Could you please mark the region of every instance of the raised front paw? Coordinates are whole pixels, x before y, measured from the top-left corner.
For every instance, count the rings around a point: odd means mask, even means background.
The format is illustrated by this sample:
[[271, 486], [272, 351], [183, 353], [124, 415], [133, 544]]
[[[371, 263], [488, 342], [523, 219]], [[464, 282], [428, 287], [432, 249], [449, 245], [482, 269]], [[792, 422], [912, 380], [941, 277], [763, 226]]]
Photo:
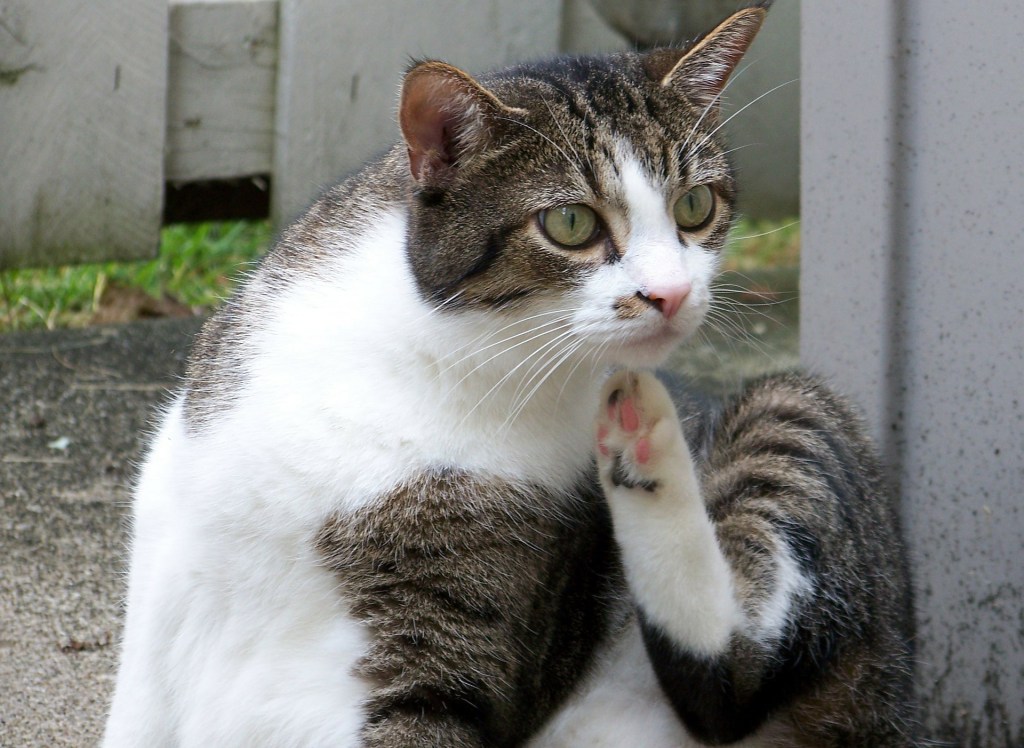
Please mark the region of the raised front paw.
[[615, 489], [637, 489], [654, 495], [681, 470], [689, 469], [689, 455], [674, 406], [668, 393], [659, 380], [648, 372], [620, 371], [611, 376], [604, 388], [597, 419], [597, 457], [600, 478], [608, 495]]

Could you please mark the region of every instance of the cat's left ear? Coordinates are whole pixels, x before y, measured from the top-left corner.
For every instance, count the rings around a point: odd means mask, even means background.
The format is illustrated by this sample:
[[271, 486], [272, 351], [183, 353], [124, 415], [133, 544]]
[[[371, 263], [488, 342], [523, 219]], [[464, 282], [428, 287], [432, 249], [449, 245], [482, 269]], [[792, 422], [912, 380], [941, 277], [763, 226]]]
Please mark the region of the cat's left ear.
[[463, 71], [439, 61], [427, 61], [415, 65], [407, 72], [403, 83], [399, 111], [400, 127], [408, 149], [410, 171], [420, 186], [438, 188], [446, 186], [458, 170], [493, 143], [502, 121], [519, 111], [505, 106], [499, 99]]
[[715, 107], [730, 76], [749, 47], [764, 21], [770, 2], [763, 2], [758, 5], [739, 10], [686, 49], [661, 49], [648, 53], [643, 63], [648, 76], [663, 86], [677, 89], [703, 108]]

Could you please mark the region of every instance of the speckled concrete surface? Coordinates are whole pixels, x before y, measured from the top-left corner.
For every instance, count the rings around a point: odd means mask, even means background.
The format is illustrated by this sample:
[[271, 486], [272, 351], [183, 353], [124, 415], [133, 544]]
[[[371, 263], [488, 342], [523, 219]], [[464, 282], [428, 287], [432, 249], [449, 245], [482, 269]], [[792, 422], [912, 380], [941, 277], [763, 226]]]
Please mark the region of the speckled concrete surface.
[[[128, 490], [149, 422], [180, 372], [198, 320], [148, 320], [116, 327], [0, 336], [0, 747], [9, 748], [28, 746], [89, 746], [98, 742], [113, 683], [120, 627]], [[725, 296], [720, 321], [673, 358], [670, 366], [694, 378], [704, 388], [722, 393], [760, 371], [792, 367], [796, 362], [795, 299], [793, 274], [769, 279], [726, 279], [727, 283], [783, 289], [783, 294], [763, 296], [742, 291]], [[750, 305], [737, 312], [733, 301]]]
[[179, 370], [199, 320], [148, 321], [116, 327], [0, 336], [0, 625], [0, 746], [85, 746], [97, 743], [110, 693], [120, 625], [125, 516], [133, 467], [140, 454], [141, 438], [151, 415]]

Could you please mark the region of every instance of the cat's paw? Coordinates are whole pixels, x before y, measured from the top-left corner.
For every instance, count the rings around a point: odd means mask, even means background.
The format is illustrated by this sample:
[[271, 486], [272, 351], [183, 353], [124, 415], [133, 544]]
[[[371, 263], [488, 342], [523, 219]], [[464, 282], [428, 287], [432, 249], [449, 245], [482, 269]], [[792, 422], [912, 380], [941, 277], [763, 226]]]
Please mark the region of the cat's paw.
[[658, 379], [648, 372], [620, 371], [610, 377], [603, 390], [597, 421], [597, 442], [596, 449], [599, 474], [606, 493], [610, 496], [622, 489], [636, 490], [655, 496], [673, 481], [678, 472], [689, 466], [689, 452], [683, 436], [675, 408], [667, 391]]

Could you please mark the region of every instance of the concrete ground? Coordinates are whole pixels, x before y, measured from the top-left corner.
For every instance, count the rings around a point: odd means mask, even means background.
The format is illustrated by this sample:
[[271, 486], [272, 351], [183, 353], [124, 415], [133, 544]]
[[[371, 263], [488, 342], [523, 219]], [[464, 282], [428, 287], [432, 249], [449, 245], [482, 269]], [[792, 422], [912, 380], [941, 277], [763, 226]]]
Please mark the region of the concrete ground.
[[[113, 684], [121, 622], [130, 486], [152, 416], [180, 374], [198, 319], [145, 321], [79, 330], [0, 335], [0, 747], [94, 745], [99, 739]], [[718, 322], [675, 356], [669, 364], [709, 391], [726, 392], [759, 372], [797, 365], [795, 273], [766, 276], [723, 279], [748, 289], [724, 294]]]

